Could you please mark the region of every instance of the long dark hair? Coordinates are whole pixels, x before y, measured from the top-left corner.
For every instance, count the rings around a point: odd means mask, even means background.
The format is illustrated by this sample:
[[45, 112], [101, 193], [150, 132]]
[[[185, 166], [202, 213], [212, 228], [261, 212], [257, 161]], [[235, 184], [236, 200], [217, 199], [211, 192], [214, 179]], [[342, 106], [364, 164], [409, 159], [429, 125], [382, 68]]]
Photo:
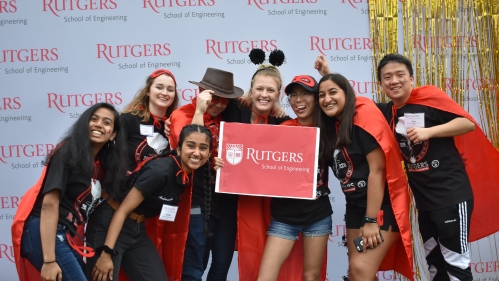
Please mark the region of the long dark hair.
[[[204, 232], [205, 236], [210, 237], [214, 234], [209, 230], [209, 221], [211, 209], [211, 186], [212, 178], [210, 170], [210, 163], [209, 159], [199, 170], [204, 173], [203, 182], [204, 199], [205, 219]], [[212, 151], [213, 142], [211, 133], [206, 127], [199, 125], [195, 124], [191, 124], [184, 127], [181, 131], [179, 137], [179, 141], [177, 147], [181, 149], [184, 141], [187, 136], [194, 132], [204, 133], [208, 138], [209, 144], [209, 151]]]
[[338, 131], [336, 129], [336, 122], [339, 121], [336, 117], [329, 117], [321, 110], [317, 110], [320, 108], [318, 92], [315, 96], [316, 115], [315, 122], [315, 126], [320, 128], [321, 133], [320, 136], [320, 153], [328, 159], [331, 159], [334, 150], [352, 142], [352, 137], [351, 135], [353, 123], [353, 119], [355, 112], [355, 92], [347, 79], [340, 74], [333, 73], [323, 76], [319, 83], [319, 88], [322, 83], [328, 80], [332, 81], [340, 87], [345, 94], [345, 103]]
[[[68, 167], [74, 172], [90, 177], [94, 176], [95, 170], [94, 161], [99, 160], [102, 171], [98, 173], [104, 177], [101, 178], [102, 188], [110, 194], [114, 194], [119, 188], [125, 179], [126, 173], [126, 157], [127, 149], [118, 111], [110, 103], [97, 103], [85, 110], [77, 120], [68, 130], [62, 139], [51, 153], [46, 156], [45, 163], [49, 163], [51, 157], [57, 153]], [[109, 142], [102, 147], [94, 159], [92, 157], [92, 145], [89, 132], [89, 123], [93, 114], [100, 108], [105, 108], [113, 112], [114, 118], [114, 131], [116, 135], [113, 142]]]

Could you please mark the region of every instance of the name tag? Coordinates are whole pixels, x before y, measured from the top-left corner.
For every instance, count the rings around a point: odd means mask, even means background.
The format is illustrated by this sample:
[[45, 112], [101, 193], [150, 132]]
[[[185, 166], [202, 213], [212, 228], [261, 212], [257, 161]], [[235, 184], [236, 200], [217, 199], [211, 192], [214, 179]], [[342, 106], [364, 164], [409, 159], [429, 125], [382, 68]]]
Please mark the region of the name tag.
[[154, 128], [153, 125], [146, 125], [140, 124], [140, 134], [142, 135], [149, 136], [153, 136], [154, 132]]
[[161, 212], [159, 218], [160, 220], [169, 221], [173, 222], [174, 221], [178, 210], [178, 206], [173, 206], [164, 204]]
[[415, 127], [425, 128], [425, 126], [424, 113], [404, 113], [405, 124], [405, 128], [408, 129]]

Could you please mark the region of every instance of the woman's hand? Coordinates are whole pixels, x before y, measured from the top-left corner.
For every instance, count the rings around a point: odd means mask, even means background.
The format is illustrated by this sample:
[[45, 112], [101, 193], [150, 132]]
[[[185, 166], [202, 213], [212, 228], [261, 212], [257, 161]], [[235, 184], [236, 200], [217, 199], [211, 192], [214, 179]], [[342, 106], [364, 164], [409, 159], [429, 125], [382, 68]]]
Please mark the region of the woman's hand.
[[286, 116], [286, 113], [283, 107], [277, 102], [274, 105], [273, 109], [274, 113], [274, 116], [278, 118], [282, 118]]
[[209, 102], [211, 102], [212, 98], [212, 94], [214, 94], [214, 92], [210, 90], [205, 90], [196, 96], [196, 112], [199, 113], [203, 114], [206, 112]]
[[41, 277], [42, 281], [62, 281], [62, 271], [56, 261], [51, 263], [44, 263], [41, 269]]
[[380, 234], [380, 229], [378, 224], [376, 223], [365, 223], [365, 224], [360, 230], [361, 234], [363, 238], [364, 252], [366, 251], [368, 247], [369, 247], [373, 249], [379, 244], [380, 246], [382, 242]]
[[214, 169], [217, 170], [220, 168], [222, 168], [224, 165], [224, 160], [223, 162], [222, 158], [216, 157], [214, 157]]
[[321, 54], [316, 59], [314, 63], [314, 68], [317, 69], [320, 75], [323, 76], [332, 72], [330, 71], [327, 60], [325, 56]]
[[92, 280], [95, 281], [106, 281], [108, 276], [111, 281], [113, 278], [113, 273], [114, 267], [110, 254], [103, 252], [102, 252], [95, 265], [92, 272]]

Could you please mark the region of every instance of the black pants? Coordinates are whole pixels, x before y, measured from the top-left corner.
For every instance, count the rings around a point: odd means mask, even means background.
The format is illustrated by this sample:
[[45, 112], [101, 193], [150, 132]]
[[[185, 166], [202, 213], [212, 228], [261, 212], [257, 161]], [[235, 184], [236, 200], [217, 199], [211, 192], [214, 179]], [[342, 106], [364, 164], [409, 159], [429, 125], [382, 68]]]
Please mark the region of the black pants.
[[470, 256], [468, 238], [470, 228], [469, 224], [473, 208], [473, 200], [468, 200], [453, 206], [433, 211], [419, 211], [418, 222], [419, 220], [419, 227], [422, 237], [426, 254], [426, 258], [429, 268], [431, 280], [452, 280], [450, 281], [458, 280], [473, 281], [470, 265]]
[[[118, 255], [112, 257], [114, 267], [113, 276], [113, 280], [118, 280], [118, 276], [120, 267], [124, 270], [129, 279], [135, 281], [146, 281], [151, 280], [164, 281], [168, 280], [163, 263], [156, 248], [148, 236], [146, 230], [144, 222], [138, 224], [130, 218], [126, 218], [124, 224], [116, 242], [114, 249], [118, 252]], [[106, 237], [108, 228], [115, 211], [105, 201], [95, 210], [87, 227], [86, 239], [89, 244], [96, 248], [104, 244]], [[92, 258], [87, 259], [86, 273], [88, 280], [92, 280], [92, 271], [99, 256], [97, 254]]]

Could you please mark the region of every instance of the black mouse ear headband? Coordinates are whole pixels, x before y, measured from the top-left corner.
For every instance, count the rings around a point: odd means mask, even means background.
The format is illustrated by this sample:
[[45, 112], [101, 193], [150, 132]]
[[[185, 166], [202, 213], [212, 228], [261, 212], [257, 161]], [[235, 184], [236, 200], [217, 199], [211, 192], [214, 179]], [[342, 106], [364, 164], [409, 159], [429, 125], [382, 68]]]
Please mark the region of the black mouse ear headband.
[[[271, 52], [269, 56], [269, 63], [277, 67], [281, 66], [284, 63], [285, 57], [284, 53], [280, 50], [276, 49], [272, 51]], [[258, 48], [255, 48], [250, 51], [249, 55], [250, 61], [257, 65], [258, 65], [262, 64], [265, 60], [266, 55], [264, 51]], [[270, 68], [266, 67], [264, 68], [258, 69], [255, 73], [252, 78], [253, 79], [256, 74], [260, 71], [267, 69], [272, 69]]]

